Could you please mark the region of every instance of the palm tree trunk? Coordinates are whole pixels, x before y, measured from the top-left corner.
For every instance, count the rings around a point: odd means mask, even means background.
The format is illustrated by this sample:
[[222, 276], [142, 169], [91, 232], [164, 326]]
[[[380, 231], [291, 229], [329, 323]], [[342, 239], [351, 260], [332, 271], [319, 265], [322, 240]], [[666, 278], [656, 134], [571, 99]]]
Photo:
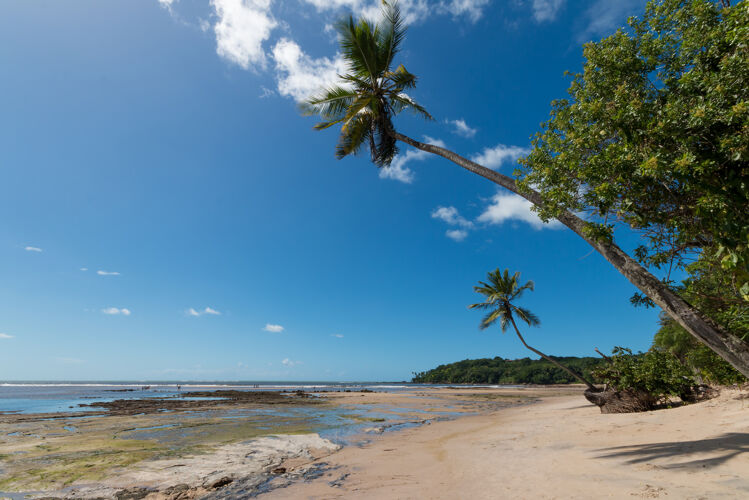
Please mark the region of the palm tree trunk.
[[525, 347], [568, 373], [587, 386], [590, 391], [595, 392], [600, 391], [593, 384], [574, 371], [534, 348], [528, 345], [520, 333], [512, 315], [508, 315], [517, 335]]
[[[565, 211], [557, 217], [559, 221], [581, 237], [595, 249], [633, 284], [697, 339], [706, 345], [745, 376], [749, 378], [749, 344], [732, 334], [705, 316], [679, 296], [627, 254], [612, 241], [601, 241], [586, 236], [584, 230], [586, 222], [570, 212]], [[395, 138], [420, 150], [444, 157], [463, 168], [487, 179], [521, 196], [537, 206], [543, 206], [541, 194], [533, 190], [520, 192], [514, 179], [478, 164], [444, 148], [429, 144], [422, 143], [400, 133], [392, 131]]]

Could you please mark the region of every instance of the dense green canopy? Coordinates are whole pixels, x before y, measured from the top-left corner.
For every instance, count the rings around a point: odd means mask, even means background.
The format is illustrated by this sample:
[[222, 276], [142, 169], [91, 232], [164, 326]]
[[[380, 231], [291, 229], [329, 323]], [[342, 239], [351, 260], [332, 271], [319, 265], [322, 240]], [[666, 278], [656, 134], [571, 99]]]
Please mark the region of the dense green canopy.
[[[577, 383], [576, 379], [567, 372], [544, 359], [534, 360], [527, 358], [513, 360], [496, 357], [473, 360], [466, 360], [439, 366], [430, 370], [414, 374], [412, 382], [417, 383], [456, 383], [501, 384], [558, 384]], [[602, 358], [584, 357], [552, 357], [557, 361], [583, 374], [586, 378], [591, 376], [590, 371], [605, 363]]]
[[643, 19], [630, 18], [629, 29], [620, 29], [612, 36], [584, 46], [584, 72], [574, 75], [567, 99], [554, 101], [550, 119], [534, 140], [532, 153], [523, 161], [523, 183], [542, 192], [544, 205], [539, 213], [546, 219], [563, 209], [586, 213], [599, 224], [590, 228], [601, 237], [609, 236], [616, 220], [644, 233], [648, 243], [635, 252], [643, 262], [670, 271], [702, 251], [721, 252], [722, 265], [733, 270], [744, 296], [749, 299], [748, 249], [749, 231], [749, 6], [745, 1], [729, 7], [707, 0], [665, 0], [649, 3]]

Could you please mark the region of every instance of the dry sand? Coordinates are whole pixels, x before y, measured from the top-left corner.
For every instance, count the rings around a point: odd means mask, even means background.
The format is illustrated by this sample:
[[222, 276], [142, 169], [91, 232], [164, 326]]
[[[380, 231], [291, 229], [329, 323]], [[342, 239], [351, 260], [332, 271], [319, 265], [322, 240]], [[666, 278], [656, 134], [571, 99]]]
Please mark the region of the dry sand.
[[749, 498], [749, 400], [745, 391], [724, 390], [717, 399], [689, 406], [638, 414], [603, 415], [579, 395], [546, 396], [538, 403], [382, 435], [363, 447], [349, 447], [322, 459], [332, 467], [325, 475], [312, 481], [293, 484], [261, 496], [266, 499], [439, 499], [660, 498], [683, 499]]

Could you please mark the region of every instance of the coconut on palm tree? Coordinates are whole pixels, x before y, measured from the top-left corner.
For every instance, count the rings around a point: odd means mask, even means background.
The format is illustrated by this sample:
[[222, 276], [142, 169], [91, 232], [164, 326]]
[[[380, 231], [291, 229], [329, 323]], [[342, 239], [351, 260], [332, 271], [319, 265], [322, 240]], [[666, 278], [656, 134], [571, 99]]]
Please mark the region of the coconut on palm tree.
[[528, 309], [516, 305], [515, 301], [522, 296], [525, 290], [534, 291], [534, 281], [528, 281], [521, 286], [519, 271], [510, 276], [508, 268], [501, 272], [497, 269], [488, 273], [486, 282], [480, 281], [478, 286], [474, 286], [474, 290], [485, 297], [485, 301], [468, 305], [469, 309], [478, 309], [487, 311], [479, 326], [483, 331], [498, 322], [503, 334], [511, 324], [519, 339], [525, 347], [568, 373], [587, 386], [589, 390], [596, 392], [598, 389], [581, 375], [538, 350], [528, 345], [518, 329], [515, 319], [516, 317], [530, 326], [540, 326], [540, 319]]
[[[429, 120], [432, 116], [406, 93], [416, 86], [417, 78], [402, 65], [396, 66], [394, 62], [406, 33], [406, 27], [397, 4], [383, 3], [383, 19], [379, 24], [350, 17], [337, 24], [342, 56], [348, 66], [348, 72], [340, 77], [340, 83], [307, 100], [302, 106], [305, 113], [319, 115], [323, 121], [315, 126], [319, 131], [339, 124], [341, 128], [336, 154], [339, 159], [359, 152], [365, 147], [369, 148], [372, 160], [378, 167], [387, 168], [398, 152], [397, 142], [400, 141], [420, 150], [440, 156], [517, 194], [539, 207], [544, 206], [541, 194], [531, 189], [520, 189], [515, 179], [490, 169], [442, 147], [417, 141], [397, 131], [392, 120], [402, 111], [411, 111]], [[695, 337], [709, 347], [743, 374], [749, 377], [749, 345], [708, 318], [678, 295], [614, 243], [612, 239], [598, 238], [586, 231], [586, 222], [570, 211], [561, 211], [556, 218], [586, 241], [642, 292]]]

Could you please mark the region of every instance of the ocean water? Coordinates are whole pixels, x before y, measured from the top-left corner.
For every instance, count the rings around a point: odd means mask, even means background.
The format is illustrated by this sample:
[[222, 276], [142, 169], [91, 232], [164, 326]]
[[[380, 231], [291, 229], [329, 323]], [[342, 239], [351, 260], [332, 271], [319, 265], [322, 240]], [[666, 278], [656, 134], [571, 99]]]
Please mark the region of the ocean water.
[[212, 391], [228, 389], [254, 391], [293, 391], [300, 390], [309, 391], [367, 390], [393, 392], [400, 391], [412, 391], [426, 388], [449, 387], [445, 385], [414, 384], [402, 383], [372, 383], [368, 382], [350, 383], [326, 382], [256, 382], [250, 381], [234, 382], [212, 381], [128, 381], [124, 382], [104, 381], [18, 381], [0, 382], [0, 412], [9, 413], [45, 413], [89, 411], [93, 408], [78, 406], [82, 404], [111, 401], [118, 399], [138, 399], [146, 397], [167, 397], [190, 391]]

